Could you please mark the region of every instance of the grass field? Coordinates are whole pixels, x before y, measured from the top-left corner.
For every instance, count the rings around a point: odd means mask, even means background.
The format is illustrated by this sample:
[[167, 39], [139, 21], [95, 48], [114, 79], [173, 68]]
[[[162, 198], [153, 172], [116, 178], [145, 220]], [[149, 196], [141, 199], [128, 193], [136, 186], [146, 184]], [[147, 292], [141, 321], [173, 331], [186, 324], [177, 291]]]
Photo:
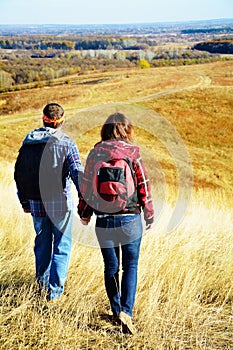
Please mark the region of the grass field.
[[[233, 349], [233, 245], [232, 158], [233, 104], [232, 100], [233, 84], [233, 63], [229, 61], [195, 66], [156, 68], [118, 73], [100, 84], [72, 85], [16, 92], [0, 96], [0, 163], [0, 190], [2, 201], [0, 216], [0, 289], [1, 297], [0, 349], [52, 349], [57, 350], [90, 349], [154, 349], [207, 349]], [[151, 231], [144, 234], [139, 265], [139, 280], [133, 318], [139, 333], [133, 336], [123, 335], [117, 326], [112, 326], [108, 316], [109, 307], [103, 284], [103, 263], [94, 235], [94, 219], [88, 229], [83, 227], [75, 217], [74, 241], [70, 268], [66, 288], [67, 299], [59, 305], [49, 305], [35, 294], [37, 290], [34, 280], [34, 259], [33, 252], [34, 232], [30, 215], [23, 213], [17, 200], [13, 177], [14, 161], [23, 138], [28, 131], [41, 125], [41, 111], [44, 105], [52, 100], [64, 105], [67, 119], [64, 128], [78, 143], [83, 163], [89, 150], [99, 138], [100, 125], [112, 111], [121, 111], [129, 115], [135, 125], [136, 142], [139, 146], [151, 180], [156, 212], [156, 223]], [[177, 204], [185, 204], [176, 229], [167, 234], [167, 229]], [[4, 114], [4, 106], [12, 103], [13, 114]]]

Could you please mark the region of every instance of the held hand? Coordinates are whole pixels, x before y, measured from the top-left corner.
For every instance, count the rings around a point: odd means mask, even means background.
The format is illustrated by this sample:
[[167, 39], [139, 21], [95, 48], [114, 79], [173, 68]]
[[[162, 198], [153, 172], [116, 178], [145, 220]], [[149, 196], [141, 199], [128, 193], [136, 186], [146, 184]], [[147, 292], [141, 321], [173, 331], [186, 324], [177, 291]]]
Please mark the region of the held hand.
[[88, 225], [88, 223], [89, 223], [91, 218], [90, 217], [88, 218], [80, 218], [81, 223], [84, 225]]
[[152, 228], [152, 224], [147, 224], [146, 227], [146, 231], [150, 230]]
[[25, 214], [26, 213], [31, 213], [30, 208], [23, 208]]

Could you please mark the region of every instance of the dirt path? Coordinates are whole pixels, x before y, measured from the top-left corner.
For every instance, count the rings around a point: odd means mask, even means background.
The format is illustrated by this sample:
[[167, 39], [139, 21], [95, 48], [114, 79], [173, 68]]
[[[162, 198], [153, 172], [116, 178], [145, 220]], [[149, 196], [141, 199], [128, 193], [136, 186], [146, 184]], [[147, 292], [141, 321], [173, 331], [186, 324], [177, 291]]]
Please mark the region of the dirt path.
[[157, 98], [179, 92], [186, 90], [196, 89], [197, 88], [210, 86], [211, 82], [211, 79], [203, 74], [199, 73], [191, 74], [193, 75], [197, 75], [200, 77], [200, 81], [196, 84], [179, 88], [172, 89], [165, 91], [157, 93], [147, 96], [130, 101], [132, 102], [140, 102]]

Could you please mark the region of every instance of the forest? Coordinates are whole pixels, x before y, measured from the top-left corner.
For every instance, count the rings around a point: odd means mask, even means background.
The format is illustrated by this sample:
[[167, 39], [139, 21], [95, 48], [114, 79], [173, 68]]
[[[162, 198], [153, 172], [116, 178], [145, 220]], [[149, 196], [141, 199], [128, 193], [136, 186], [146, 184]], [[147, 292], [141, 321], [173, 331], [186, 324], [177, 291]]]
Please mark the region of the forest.
[[63, 84], [69, 84], [74, 75], [82, 75], [88, 72], [104, 72], [129, 68], [136, 69], [142, 69], [167, 66], [182, 66], [186, 65], [208, 63], [221, 60], [228, 60], [233, 58], [223, 54], [233, 54], [232, 35], [233, 25], [228, 21], [217, 26], [218, 22], [214, 22], [208, 27], [202, 23], [194, 24], [148, 24], [117, 26], [85, 26], [81, 27], [49, 26], [36, 28], [27, 26], [15, 27], [0, 26], [0, 92], [14, 91], [46, 86], [55, 85], [57, 80], [64, 77]]
[[207, 51], [211, 53], [229, 54], [233, 54], [233, 39], [229, 39], [225, 38], [227, 39], [219, 39], [206, 42], [202, 42], [195, 45], [194, 48], [194, 49], [203, 51]]

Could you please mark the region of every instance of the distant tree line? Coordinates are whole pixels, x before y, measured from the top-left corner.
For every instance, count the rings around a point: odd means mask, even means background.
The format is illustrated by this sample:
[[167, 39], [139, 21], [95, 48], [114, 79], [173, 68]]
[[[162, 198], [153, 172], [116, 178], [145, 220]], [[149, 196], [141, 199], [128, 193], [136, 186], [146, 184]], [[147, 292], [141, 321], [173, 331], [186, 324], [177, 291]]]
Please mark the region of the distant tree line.
[[227, 26], [223, 27], [213, 28], [195, 28], [185, 29], [181, 30], [181, 34], [204, 34], [202, 33], [209, 34], [213, 34], [226, 33], [233, 32], [233, 27]]
[[151, 37], [124, 37], [102, 36], [85, 37], [78, 36], [66, 38], [62, 38], [58, 40], [57, 37], [50, 36], [52, 37], [28, 36], [24, 36], [20, 37], [14, 37], [8, 38], [4, 37], [0, 37], [0, 48], [4, 49], [45, 50], [87, 50], [91, 49], [96, 50], [102, 49], [103, 50], [109, 49], [126, 50], [137, 50], [144, 49], [148, 47], [156, 45], [156, 41]]
[[229, 54], [233, 54], [233, 39], [224, 39], [220, 40], [214, 40], [206, 42], [202, 42], [197, 44], [193, 47], [195, 50], [206, 51], [212, 53]]

